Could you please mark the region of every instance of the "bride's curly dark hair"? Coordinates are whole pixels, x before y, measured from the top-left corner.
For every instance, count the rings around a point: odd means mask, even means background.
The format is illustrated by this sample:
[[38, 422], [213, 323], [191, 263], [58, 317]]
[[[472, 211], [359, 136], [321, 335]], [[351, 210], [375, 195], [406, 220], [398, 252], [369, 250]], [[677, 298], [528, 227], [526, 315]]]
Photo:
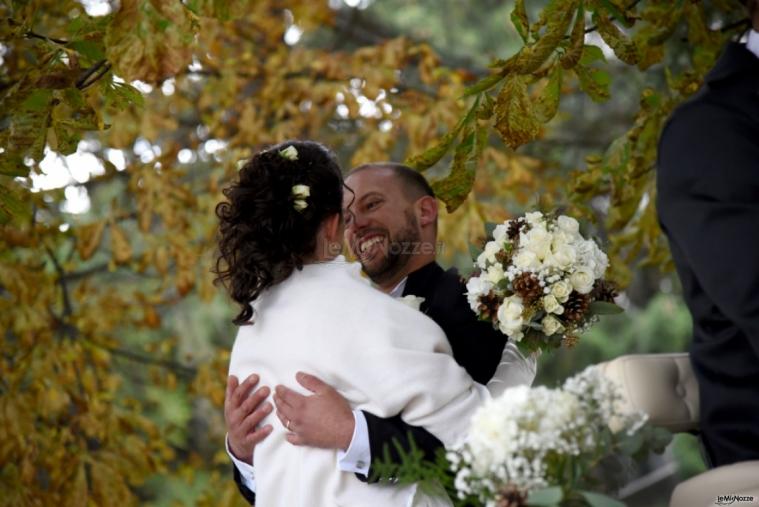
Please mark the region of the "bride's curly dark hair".
[[[215, 281], [223, 284], [242, 309], [233, 322], [239, 326], [250, 322], [254, 312], [251, 303], [267, 288], [287, 279], [295, 269], [302, 269], [304, 258], [314, 254], [318, 229], [324, 219], [336, 213], [342, 213], [343, 178], [339, 164], [334, 154], [323, 145], [310, 141], [286, 141], [258, 153], [241, 168], [238, 179], [223, 191], [228, 200], [216, 205], [216, 214], [219, 220], [219, 254], [213, 271], [217, 275]], [[292, 191], [295, 185], [307, 185], [310, 191], [305, 208], [298, 211]], [[297, 161], [286, 157], [288, 147], [293, 147], [297, 153]]]

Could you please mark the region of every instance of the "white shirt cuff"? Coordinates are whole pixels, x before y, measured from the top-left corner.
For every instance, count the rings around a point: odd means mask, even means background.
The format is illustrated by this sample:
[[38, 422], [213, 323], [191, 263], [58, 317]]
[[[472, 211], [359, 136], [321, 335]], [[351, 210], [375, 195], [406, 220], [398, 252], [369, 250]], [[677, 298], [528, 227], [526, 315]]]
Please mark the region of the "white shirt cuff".
[[256, 487], [254, 470], [253, 466], [238, 459], [230, 450], [228, 440], [228, 434], [225, 438], [225, 445], [227, 453], [239, 472], [241, 477], [242, 483], [245, 486], [254, 493], [256, 492]]
[[371, 460], [371, 452], [369, 442], [368, 428], [365, 416], [360, 410], [353, 410], [353, 414], [355, 423], [352, 439], [348, 448], [346, 451], [338, 450], [338, 469], [345, 472], [359, 473], [368, 477]]

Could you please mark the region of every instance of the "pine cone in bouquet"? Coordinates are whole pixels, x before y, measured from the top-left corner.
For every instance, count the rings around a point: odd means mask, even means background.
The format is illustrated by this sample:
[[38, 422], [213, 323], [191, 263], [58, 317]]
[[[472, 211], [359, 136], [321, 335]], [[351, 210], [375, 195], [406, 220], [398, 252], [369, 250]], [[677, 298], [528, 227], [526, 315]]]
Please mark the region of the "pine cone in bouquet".
[[618, 295], [617, 285], [612, 282], [603, 279], [596, 281], [591, 296], [594, 301], [600, 301], [614, 303], [615, 299]]
[[543, 289], [538, 278], [533, 273], [525, 272], [513, 278], [512, 286], [514, 293], [523, 298], [526, 304], [527, 304], [539, 298], [543, 295]]
[[519, 217], [508, 222], [507, 235], [510, 240], [514, 241], [519, 235], [522, 230], [526, 229], [527, 223], [523, 217]]
[[493, 321], [497, 321], [497, 312], [501, 302], [501, 298], [494, 293], [490, 292], [480, 298], [480, 305], [479, 309], [481, 318], [486, 320]]
[[608, 266], [608, 257], [594, 240], [582, 235], [579, 222], [571, 217], [554, 213], [531, 212], [495, 226], [475, 261], [476, 272], [467, 281], [467, 299], [472, 310], [482, 319], [491, 321], [497, 329], [518, 345], [525, 352], [554, 349], [563, 346], [572, 346], [580, 335], [598, 321], [598, 315], [617, 313], [622, 310], [613, 303], [617, 287], [603, 279]]
[[579, 322], [584, 318], [589, 308], [591, 301], [591, 296], [589, 295], [580, 294], [575, 291], [573, 291], [564, 305], [564, 311], [563, 315], [564, 319], [570, 322]]
[[526, 492], [513, 485], [506, 485], [497, 493], [496, 500], [496, 507], [527, 507], [527, 500], [528, 496]]

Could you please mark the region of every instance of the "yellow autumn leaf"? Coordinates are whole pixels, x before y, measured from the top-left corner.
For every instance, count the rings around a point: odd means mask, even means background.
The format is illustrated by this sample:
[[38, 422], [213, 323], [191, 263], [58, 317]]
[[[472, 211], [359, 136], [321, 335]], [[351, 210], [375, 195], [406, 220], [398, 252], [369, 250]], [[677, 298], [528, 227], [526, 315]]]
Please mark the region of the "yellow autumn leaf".
[[506, 79], [497, 98], [495, 108], [496, 122], [495, 127], [500, 133], [505, 143], [513, 149], [533, 140], [539, 135], [541, 126], [527, 90], [527, 76], [513, 74]]
[[133, 251], [129, 240], [121, 227], [114, 223], [110, 228], [110, 232], [112, 257], [115, 263], [121, 265], [128, 263], [131, 260]]
[[192, 53], [193, 25], [184, 5], [178, 0], [121, 0], [119, 9], [108, 27], [106, 38], [106, 55], [118, 75], [127, 81], [139, 80], [151, 83], [158, 82], [177, 73], [190, 63]]

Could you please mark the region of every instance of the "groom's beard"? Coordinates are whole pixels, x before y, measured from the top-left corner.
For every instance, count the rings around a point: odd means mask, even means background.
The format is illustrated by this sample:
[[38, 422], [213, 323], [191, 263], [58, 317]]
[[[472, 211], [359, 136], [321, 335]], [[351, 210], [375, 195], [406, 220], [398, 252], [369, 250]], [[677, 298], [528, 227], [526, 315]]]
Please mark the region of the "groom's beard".
[[421, 237], [415, 215], [409, 211], [404, 212], [406, 223], [392, 238], [386, 230], [381, 231], [388, 238], [387, 245], [378, 250], [371, 259], [365, 259], [359, 255], [359, 259], [366, 274], [375, 284], [382, 284], [392, 279], [405, 268], [421, 241]]

